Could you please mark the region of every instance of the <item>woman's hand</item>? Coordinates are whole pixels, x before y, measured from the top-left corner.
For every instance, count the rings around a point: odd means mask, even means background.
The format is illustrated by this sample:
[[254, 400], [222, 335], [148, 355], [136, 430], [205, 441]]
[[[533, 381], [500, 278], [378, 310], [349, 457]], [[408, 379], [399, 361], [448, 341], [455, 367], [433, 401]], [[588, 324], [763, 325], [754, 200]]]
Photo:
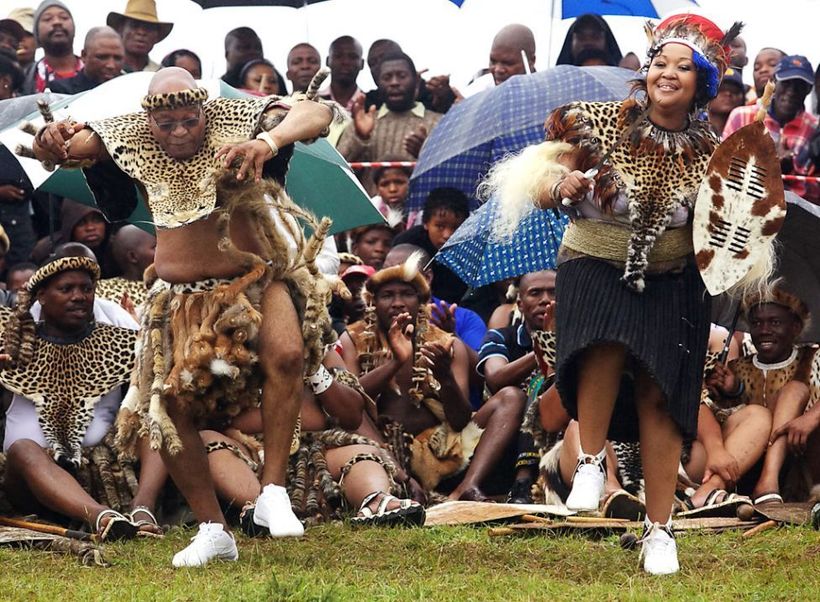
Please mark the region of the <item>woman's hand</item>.
[[591, 191], [594, 185], [593, 180], [586, 178], [584, 173], [578, 170], [574, 170], [564, 177], [558, 188], [558, 195], [562, 201], [567, 198], [573, 205], [583, 200], [587, 193]]

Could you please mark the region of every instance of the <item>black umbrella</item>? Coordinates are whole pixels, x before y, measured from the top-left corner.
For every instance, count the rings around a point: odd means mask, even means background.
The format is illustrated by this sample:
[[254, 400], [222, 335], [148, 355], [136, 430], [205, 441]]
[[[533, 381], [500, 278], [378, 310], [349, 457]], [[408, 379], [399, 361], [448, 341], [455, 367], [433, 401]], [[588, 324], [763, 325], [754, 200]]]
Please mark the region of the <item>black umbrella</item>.
[[205, 9], [220, 7], [266, 6], [281, 6], [297, 8], [324, 1], [326, 0], [193, 0]]
[[[781, 286], [802, 300], [807, 306], [811, 314], [810, 323], [798, 339], [803, 342], [820, 342], [820, 236], [820, 207], [789, 191], [785, 191], [787, 210], [786, 219], [776, 238], [777, 265], [775, 276], [782, 278]], [[713, 321], [728, 328], [732, 325], [737, 309], [737, 302], [726, 295], [720, 295], [714, 299], [713, 310]], [[748, 331], [748, 326], [742, 318], [737, 323], [738, 330]]]

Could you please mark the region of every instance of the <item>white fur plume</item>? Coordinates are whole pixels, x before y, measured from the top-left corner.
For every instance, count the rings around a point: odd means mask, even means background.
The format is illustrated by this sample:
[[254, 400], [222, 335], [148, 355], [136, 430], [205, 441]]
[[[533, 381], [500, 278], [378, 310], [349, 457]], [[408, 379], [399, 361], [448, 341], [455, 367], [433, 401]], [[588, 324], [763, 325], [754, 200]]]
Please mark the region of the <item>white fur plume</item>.
[[402, 266], [402, 279], [406, 282], [410, 282], [419, 274], [424, 253], [422, 250], [417, 250], [410, 254]]
[[572, 150], [572, 146], [564, 142], [549, 141], [529, 146], [517, 155], [512, 155], [495, 164], [479, 187], [479, 196], [486, 200], [494, 196], [498, 199], [499, 205], [498, 215], [494, 224], [492, 236], [497, 240], [509, 240], [522, 220], [542, 202], [547, 200], [552, 185], [557, 178], [569, 173], [569, 169], [557, 161], [560, 156]]

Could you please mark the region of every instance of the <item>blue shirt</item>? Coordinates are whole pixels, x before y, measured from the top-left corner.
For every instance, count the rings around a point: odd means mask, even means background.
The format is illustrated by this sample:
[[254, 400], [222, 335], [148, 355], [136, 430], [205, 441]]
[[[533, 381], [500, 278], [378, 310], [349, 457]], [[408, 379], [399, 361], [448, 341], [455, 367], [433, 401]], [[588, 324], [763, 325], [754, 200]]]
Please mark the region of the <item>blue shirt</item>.
[[[467, 345], [478, 352], [487, 331], [486, 325], [480, 316], [474, 311], [458, 306], [454, 312], [455, 326], [455, 335]], [[431, 302], [439, 306], [441, 300], [432, 295]]]

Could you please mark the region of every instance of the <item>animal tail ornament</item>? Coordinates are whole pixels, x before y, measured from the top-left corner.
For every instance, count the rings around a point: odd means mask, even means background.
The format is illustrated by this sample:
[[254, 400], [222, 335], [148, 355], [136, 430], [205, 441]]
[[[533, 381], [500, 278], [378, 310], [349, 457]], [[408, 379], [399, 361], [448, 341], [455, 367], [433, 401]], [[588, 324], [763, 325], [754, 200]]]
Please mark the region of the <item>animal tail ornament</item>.
[[493, 227], [492, 237], [497, 240], [510, 240], [520, 222], [530, 213], [540, 206], [540, 202], [548, 198], [551, 186], [555, 183], [556, 179], [569, 173], [569, 169], [559, 162], [560, 157], [574, 149], [568, 142], [547, 141], [536, 145], [528, 146], [518, 154], [509, 156], [494, 165], [479, 187], [479, 197], [485, 200], [495, 197], [499, 204], [499, 211]]

